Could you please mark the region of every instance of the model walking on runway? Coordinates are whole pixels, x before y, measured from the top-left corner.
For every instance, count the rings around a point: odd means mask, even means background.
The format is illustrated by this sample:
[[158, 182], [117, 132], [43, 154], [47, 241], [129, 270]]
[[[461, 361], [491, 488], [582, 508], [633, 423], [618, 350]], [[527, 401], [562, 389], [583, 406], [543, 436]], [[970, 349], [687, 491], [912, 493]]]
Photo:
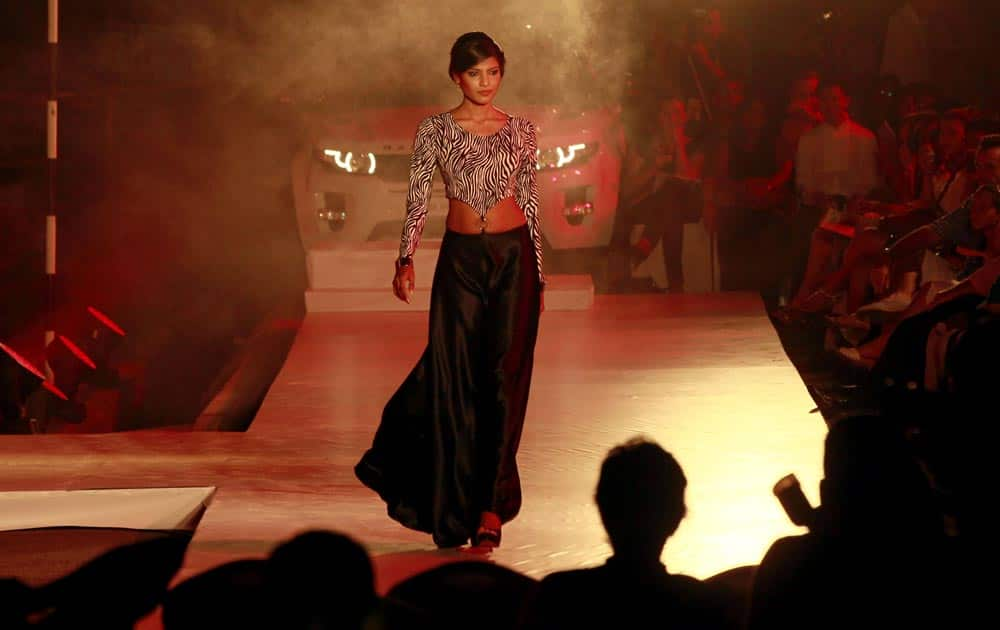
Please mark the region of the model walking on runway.
[[438, 547], [459, 547], [470, 540], [479, 547], [499, 546], [502, 524], [516, 517], [521, 505], [521, 487], [515, 459], [526, 412], [540, 312], [544, 310], [540, 236], [537, 213], [536, 134], [532, 122], [499, 110], [492, 104], [504, 76], [505, 58], [502, 49], [485, 33], [475, 32], [461, 35], [452, 46], [449, 74], [464, 95], [461, 104], [453, 110], [425, 118], [418, 126], [413, 147], [405, 222], [393, 283], [394, 295], [409, 303], [416, 279], [412, 257], [422, 233], [435, 166], [441, 169], [450, 208], [431, 290], [428, 345], [419, 362], [387, 404], [372, 445], [355, 468], [357, 477], [386, 501], [389, 516], [407, 527], [432, 534]]

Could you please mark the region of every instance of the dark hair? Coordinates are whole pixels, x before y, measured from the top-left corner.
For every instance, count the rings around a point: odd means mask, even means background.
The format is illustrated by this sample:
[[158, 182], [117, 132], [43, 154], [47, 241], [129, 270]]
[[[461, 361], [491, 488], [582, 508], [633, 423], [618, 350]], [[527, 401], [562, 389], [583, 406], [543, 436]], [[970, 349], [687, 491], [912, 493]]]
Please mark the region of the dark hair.
[[277, 546], [267, 558], [264, 569], [264, 586], [282, 619], [283, 627], [306, 627], [308, 623], [320, 621], [329, 624], [335, 620], [343, 623], [344, 627], [357, 626], [377, 602], [373, 569], [367, 550], [355, 540], [343, 534], [324, 530], [308, 530]]
[[972, 115], [967, 109], [959, 108], [954, 108], [946, 111], [940, 116], [940, 122], [951, 121], [955, 121], [961, 123], [963, 127], [967, 127]]
[[684, 494], [686, 479], [680, 466], [674, 457], [657, 444], [639, 437], [612, 449], [603, 461], [596, 493], [596, 500], [603, 524], [613, 547], [617, 553], [632, 551], [647, 552], [658, 556], [667, 538], [674, 533], [685, 513]]
[[870, 529], [890, 522], [909, 531], [937, 532], [942, 526], [940, 515], [937, 511], [929, 481], [918, 461], [901, 425], [889, 418], [860, 415], [842, 419], [831, 427], [825, 439], [823, 468], [824, 476], [821, 486], [824, 508], [833, 524], [841, 528], [859, 527]]
[[979, 134], [983, 136], [988, 135], [1000, 134], [1000, 121], [987, 118], [974, 118], [967, 124], [967, 132], [971, 135]]
[[987, 134], [980, 139], [977, 151], [986, 151], [1000, 147], [1000, 134]]
[[499, 63], [501, 76], [505, 73], [505, 56], [501, 47], [491, 38], [483, 32], [470, 32], [462, 35], [454, 42], [450, 55], [449, 75], [461, 74], [478, 63], [491, 57], [495, 57]]

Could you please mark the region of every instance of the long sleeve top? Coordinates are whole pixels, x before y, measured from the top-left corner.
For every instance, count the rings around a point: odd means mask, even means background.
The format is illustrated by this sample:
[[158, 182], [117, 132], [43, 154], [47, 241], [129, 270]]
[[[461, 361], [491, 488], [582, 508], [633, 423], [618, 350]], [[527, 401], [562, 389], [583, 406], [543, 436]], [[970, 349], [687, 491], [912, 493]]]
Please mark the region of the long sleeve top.
[[490, 135], [473, 134], [460, 126], [448, 111], [422, 120], [416, 132], [411, 159], [405, 221], [401, 237], [400, 257], [412, 256], [418, 245], [427, 215], [431, 187], [435, 166], [441, 169], [447, 197], [457, 199], [469, 205], [485, 220], [488, 211], [500, 201], [513, 196], [525, 216], [534, 246], [540, 282], [544, 285], [545, 279], [542, 269], [542, 246], [538, 218], [538, 194], [536, 182], [537, 158], [536, 132], [533, 123], [523, 118], [510, 116], [503, 128]]

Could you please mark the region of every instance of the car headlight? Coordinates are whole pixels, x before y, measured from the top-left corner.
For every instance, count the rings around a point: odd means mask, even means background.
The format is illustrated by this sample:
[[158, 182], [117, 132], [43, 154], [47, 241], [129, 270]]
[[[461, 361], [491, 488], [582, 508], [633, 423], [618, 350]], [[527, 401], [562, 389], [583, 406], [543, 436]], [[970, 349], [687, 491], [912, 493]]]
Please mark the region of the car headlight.
[[372, 174], [376, 173], [377, 161], [375, 154], [368, 152], [355, 152], [337, 149], [333, 149], [328, 148], [322, 150], [320, 154], [323, 160], [337, 167], [347, 173], [356, 174]]
[[547, 148], [538, 151], [538, 170], [549, 170], [581, 165], [591, 158], [596, 152], [598, 147], [597, 143], [588, 144], [579, 143], [570, 145]]

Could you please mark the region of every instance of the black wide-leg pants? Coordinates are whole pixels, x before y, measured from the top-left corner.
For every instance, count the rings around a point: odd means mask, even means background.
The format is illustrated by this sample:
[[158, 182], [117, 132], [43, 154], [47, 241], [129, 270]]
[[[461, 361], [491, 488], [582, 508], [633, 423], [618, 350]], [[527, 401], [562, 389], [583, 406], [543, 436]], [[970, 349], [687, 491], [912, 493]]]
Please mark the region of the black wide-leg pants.
[[357, 477], [386, 501], [389, 516], [409, 528], [430, 533], [439, 546], [462, 545], [476, 531], [482, 511], [496, 512], [504, 523], [514, 518], [521, 508], [521, 491], [516, 459], [528, 401], [540, 307], [540, 287], [533, 243], [527, 226], [499, 234], [462, 234], [448, 231], [443, 239], [432, 286], [429, 320], [429, 341], [423, 356], [386, 406], [372, 445], [355, 468]]

